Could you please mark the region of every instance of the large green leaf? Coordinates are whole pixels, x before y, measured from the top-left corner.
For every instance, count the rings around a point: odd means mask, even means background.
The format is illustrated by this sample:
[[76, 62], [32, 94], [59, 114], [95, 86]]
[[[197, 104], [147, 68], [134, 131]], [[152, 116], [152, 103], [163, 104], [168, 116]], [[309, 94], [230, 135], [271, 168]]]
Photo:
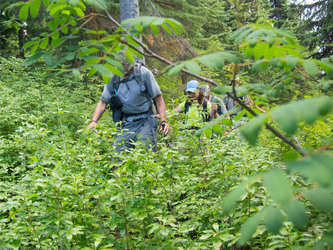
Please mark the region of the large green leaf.
[[44, 52], [39, 52], [34, 54], [22, 63], [23, 66], [29, 66], [34, 63], [38, 61], [38, 59], [39, 59], [46, 53]]
[[85, 2], [89, 5], [98, 9], [105, 10], [109, 9], [108, 8], [107, 2], [104, 0], [85, 0]]
[[270, 66], [274, 68], [278, 67], [278, 65], [279, 65], [282, 58], [272, 58], [269, 63], [270, 63]]
[[116, 67], [119, 71], [123, 72], [124, 68], [123, 69], [122, 63], [117, 60], [107, 57], [106, 56], [103, 60], [112, 65]]
[[[223, 130], [220, 124], [215, 124], [212, 128], [216, 134], [217, 133], [218, 135], [222, 135], [223, 134]], [[230, 121], [229, 119], [225, 119], [225, 120], [229, 120]]]
[[319, 157], [313, 156], [312, 157], [299, 161], [291, 162], [288, 167], [288, 169], [292, 172], [297, 172], [301, 173], [301, 175], [314, 181], [325, 187], [331, 184], [331, 180], [333, 177], [332, 170], [327, 166], [329, 166], [327, 161], [325, 161], [325, 157], [323, 156]]
[[30, 12], [31, 16], [34, 18], [36, 18], [38, 14], [41, 4], [41, 0], [35, 0], [31, 3]]
[[166, 20], [166, 24], [167, 23], [171, 26], [173, 30], [176, 34], [180, 34], [180, 31], [179, 30], [185, 31], [185, 30], [182, 24], [176, 20], [174, 19], [168, 18], [164, 20]]
[[125, 55], [128, 61], [132, 64], [134, 63], [134, 57], [131, 51], [130, 50], [126, 50], [125, 53]]
[[315, 62], [311, 60], [302, 60], [301, 62], [303, 66], [305, 71], [310, 75], [314, 75], [317, 74], [318, 70], [317, 66]]
[[40, 41], [39, 41], [35, 43], [32, 47], [30, 51], [31, 54], [34, 54], [38, 48], [40, 44]]
[[29, 11], [29, 8], [31, 4], [31, 2], [27, 2], [26, 4], [22, 6], [20, 10], [19, 15], [20, 20], [24, 21], [27, 20]]
[[279, 232], [282, 226], [284, 218], [282, 213], [280, 209], [275, 207], [268, 207], [266, 211], [265, 222], [265, 224], [267, 231], [273, 234], [279, 234]]
[[223, 95], [227, 93], [232, 92], [232, 86], [219, 86], [215, 87], [212, 91], [216, 94], [221, 95]]
[[274, 119], [277, 123], [280, 128], [287, 133], [291, 135], [295, 133], [297, 129], [297, 122], [296, 115], [293, 109], [292, 109], [289, 104], [288, 106], [284, 105], [277, 108], [272, 111], [272, 115]]
[[233, 63], [238, 64], [240, 62], [238, 58], [238, 57], [233, 54], [226, 52], [219, 52], [218, 55], [223, 58]]
[[235, 35], [234, 33], [233, 37], [236, 38], [237, 43], [239, 43], [250, 33], [256, 29], [253, 27], [245, 26], [245, 28], [244, 29], [240, 29], [237, 34], [235, 31]]
[[173, 67], [169, 70], [168, 75], [169, 76], [173, 76], [180, 72], [184, 67], [185, 65], [185, 63], [180, 63], [180, 64]]
[[62, 38], [60, 38], [52, 40], [51, 45], [52, 47], [56, 47], [60, 45], [63, 40]]
[[226, 118], [221, 121], [224, 125], [231, 127], [232, 125], [233, 127], [233, 122], [228, 118]]
[[254, 50], [254, 56], [255, 60], [259, 60], [266, 52], [267, 48], [268, 50], [269, 45], [266, 43], [258, 43], [255, 49]]
[[113, 75], [113, 74], [110, 69], [109, 70], [106, 66], [99, 64], [95, 65], [94, 66], [94, 67], [97, 71], [103, 75], [104, 75], [108, 77], [112, 77]]
[[327, 115], [330, 111], [332, 108], [332, 101], [330, 97], [326, 96], [321, 96], [323, 97], [315, 98], [314, 101], [314, 105], [316, 105], [317, 106], [319, 110], [319, 114], [323, 116]]
[[75, 77], [77, 81], [79, 81], [80, 73], [80, 71], [76, 69], [75, 68], [72, 72], [73, 76]]
[[314, 205], [324, 212], [333, 212], [333, 196], [329, 190], [322, 188], [318, 188], [316, 189], [308, 190], [306, 193], [306, 194]]
[[247, 124], [240, 129], [240, 131], [245, 138], [250, 144], [254, 146], [257, 142], [259, 133], [263, 127], [266, 122], [267, 118], [268, 118], [266, 114], [261, 114], [248, 122]]
[[224, 62], [222, 57], [218, 54], [213, 54], [211, 55], [212, 61], [213, 59], [215, 63], [218, 70], [222, 70], [224, 66]]
[[277, 45], [274, 45], [272, 46], [267, 49], [266, 50], [264, 55], [264, 59], [272, 59], [274, 57], [276, 49], [277, 49]]
[[185, 66], [191, 73], [199, 75], [201, 73], [201, 69], [197, 62], [193, 61], [190, 61], [186, 63]]
[[244, 245], [252, 236], [255, 232], [259, 225], [261, 220], [264, 216], [266, 211], [262, 210], [261, 211], [257, 213], [253, 216], [248, 219], [245, 223], [240, 230], [240, 233], [241, 235], [238, 241], [237, 240], [237, 245]]
[[49, 41], [49, 37], [45, 37], [44, 40], [43, 38], [40, 44], [40, 49], [45, 49], [47, 46]]
[[159, 32], [158, 26], [152, 23], [149, 24], [151, 28], [154, 35], [156, 36], [160, 33]]
[[26, 43], [25, 43], [23, 47], [23, 49], [27, 48], [35, 44], [37, 42], [35, 41], [30, 41]]
[[246, 46], [244, 53], [245, 58], [249, 58], [252, 57], [253, 53], [254, 53], [254, 49], [249, 46]]
[[217, 65], [211, 54], [210, 55], [206, 55], [201, 57], [198, 57], [197, 60], [201, 63], [211, 68], [212, 69], [217, 69]]
[[237, 112], [238, 112], [234, 119], [235, 121], [239, 121], [242, 117], [244, 117], [247, 112], [248, 111], [244, 108], [242, 108], [242, 109], [239, 113], [238, 110], [239, 110], [237, 106], [233, 107], [236, 108], [237, 108]]
[[322, 240], [328, 244], [328, 245], [333, 246], [333, 233], [332, 229], [330, 230], [323, 235]]
[[172, 31], [167, 24], [163, 23], [161, 25], [167, 33], [172, 34]]
[[45, 54], [44, 56], [44, 60], [47, 65], [51, 66], [55, 64], [55, 61], [52, 55], [50, 54]]
[[235, 204], [235, 203], [239, 198], [242, 195], [246, 192], [245, 185], [244, 183], [239, 185], [230, 191], [227, 196], [223, 199], [223, 203], [224, 213], [227, 214], [234, 208]]
[[212, 129], [210, 128], [206, 129], [205, 128], [204, 132], [207, 138], [210, 138], [212, 135]]
[[282, 171], [278, 170], [272, 170], [274, 171], [267, 172], [264, 177], [263, 179], [263, 183], [267, 190], [268, 191], [275, 202], [284, 206], [285, 206], [290, 202], [292, 194], [292, 190], [290, 184], [287, 179], [285, 175]]
[[330, 76], [332, 74], [333, 70], [333, 65], [323, 61], [316, 61], [316, 64], [322, 68], [326, 73], [326, 74]]
[[81, 0], [69, 0], [69, 4], [74, 7], [78, 6], [78, 5], [80, 1]]
[[291, 56], [287, 56], [286, 59], [286, 63], [290, 69], [292, 69], [298, 64], [299, 58]]
[[[111, 65], [107, 64], [103, 65], [113, 73], [116, 75], [120, 76], [121, 78], [123, 75], [122, 71], [121, 71], [115, 67]], [[109, 76], [111, 75], [106, 75]]]
[[313, 103], [316, 102], [312, 99], [313, 100], [308, 100], [301, 102], [297, 103], [297, 105], [295, 106], [297, 109], [297, 113], [303, 121], [304, 121], [309, 124], [313, 124], [317, 119], [319, 115], [319, 108]]
[[255, 61], [251, 68], [251, 72], [254, 74], [257, 73], [263, 60], [258, 60], [256, 61]]
[[69, 52], [68, 54], [67, 52], [66, 59], [67, 60], [69, 61], [74, 59], [75, 57], [75, 53], [71, 52]]
[[296, 200], [293, 200], [286, 206], [285, 211], [288, 217], [292, 222], [295, 226], [297, 228], [303, 230], [301, 229], [305, 229], [305, 228], [308, 223], [308, 217], [306, 213], [306, 210], [303, 204], [300, 202]]
[[131, 51], [133, 55], [137, 56], [137, 57], [142, 59], [143, 57], [143, 55], [141, 53], [134, 49], [130, 47], [127, 49]]

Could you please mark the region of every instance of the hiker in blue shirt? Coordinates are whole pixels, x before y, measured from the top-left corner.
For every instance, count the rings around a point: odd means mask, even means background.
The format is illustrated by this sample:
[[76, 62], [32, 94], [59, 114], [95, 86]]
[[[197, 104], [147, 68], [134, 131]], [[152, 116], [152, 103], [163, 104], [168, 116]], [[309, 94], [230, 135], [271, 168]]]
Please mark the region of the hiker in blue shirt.
[[[124, 51], [118, 53], [121, 57], [124, 69], [124, 77], [113, 76], [108, 84], [104, 86], [104, 90], [98, 103], [88, 129], [92, 128], [96, 131], [95, 127], [98, 121], [105, 111], [107, 104], [111, 101], [110, 105], [113, 112], [113, 120], [119, 123], [118, 128], [118, 132], [116, 136], [115, 151], [118, 152], [122, 151], [126, 148], [134, 148], [133, 143], [139, 141], [146, 145], [146, 149], [152, 149], [156, 151], [157, 137], [156, 133], [158, 124], [157, 118], [159, 116], [161, 123], [160, 130], [166, 136], [169, 132], [169, 126], [165, 113], [166, 107], [159, 87], [151, 71], [144, 66], [138, 63], [131, 65], [126, 58]], [[155, 102], [159, 115], [154, 114], [153, 109], [153, 102]]]

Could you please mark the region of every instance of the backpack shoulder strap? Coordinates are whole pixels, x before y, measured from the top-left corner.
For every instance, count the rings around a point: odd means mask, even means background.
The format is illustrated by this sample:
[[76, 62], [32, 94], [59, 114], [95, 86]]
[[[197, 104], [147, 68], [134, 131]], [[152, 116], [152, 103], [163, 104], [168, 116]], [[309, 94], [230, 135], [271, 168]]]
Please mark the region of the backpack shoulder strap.
[[185, 103], [185, 114], [187, 114], [189, 110], [189, 105], [187, 101]]
[[210, 120], [210, 116], [207, 111], [207, 109], [208, 101], [206, 100], [204, 100], [203, 107], [202, 117], [203, 115], [203, 121], [206, 122]]
[[142, 63], [135, 63], [133, 71], [134, 77], [137, 82], [138, 83], [140, 87], [140, 91], [145, 92], [145, 94], [147, 98], [151, 103], [152, 105], [153, 103], [155, 108], [157, 111], [156, 103], [152, 99], [149, 94], [146, 86], [143, 79], [141, 71], [141, 67], [144, 66], [144, 67], [146, 66]]
[[112, 92], [115, 92], [113, 91], [118, 90], [120, 83], [120, 77], [116, 75], [114, 75], [112, 80], [113, 82], [113, 88]]
[[207, 101], [205, 100], [203, 104], [203, 111], [206, 112], [207, 110]]
[[136, 80], [140, 86], [141, 88], [141, 85], [145, 85], [144, 84], [141, 72], [141, 68], [142, 64], [140, 63], [135, 63], [133, 71], [134, 71], [134, 76]]
[[214, 103], [215, 103], [216, 99], [216, 97], [214, 93], [213, 93], [211, 98], [211, 102]]

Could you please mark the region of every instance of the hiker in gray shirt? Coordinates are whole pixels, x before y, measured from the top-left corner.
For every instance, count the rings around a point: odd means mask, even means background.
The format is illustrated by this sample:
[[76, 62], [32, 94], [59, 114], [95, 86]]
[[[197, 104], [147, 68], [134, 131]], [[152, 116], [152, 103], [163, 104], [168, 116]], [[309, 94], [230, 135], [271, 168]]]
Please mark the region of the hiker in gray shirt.
[[211, 91], [209, 85], [204, 85], [200, 87], [201, 90], [204, 94], [208, 101], [212, 102], [213, 103], [217, 104], [217, 112], [219, 116], [227, 114], [227, 110], [223, 101], [213, 93], [211, 96]]
[[[146, 149], [152, 149], [156, 152], [156, 142], [157, 144], [156, 134], [158, 123], [157, 116], [161, 121], [160, 131], [166, 136], [169, 132], [169, 124], [167, 124], [167, 118], [165, 114], [166, 107], [159, 87], [151, 71], [143, 65], [139, 64], [131, 65], [126, 58], [124, 52], [122, 51], [118, 53], [122, 58], [124, 70], [124, 77], [115, 76], [111, 78], [110, 83], [104, 86], [104, 89], [96, 108], [90, 124], [88, 125], [88, 129], [92, 128], [96, 131], [95, 127], [98, 121], [103, 114], [109, 101], [113, 112], [113, 120], [118, 123], [118, 132], [116, 136], [115, 149], [116, 153], [122, 151], [126, 148], [133, 148], [133, 143], [139, 141], [146, 145]], [[155, 102], [158, 116], [153, 112], [154, 107], [153, 102]]]

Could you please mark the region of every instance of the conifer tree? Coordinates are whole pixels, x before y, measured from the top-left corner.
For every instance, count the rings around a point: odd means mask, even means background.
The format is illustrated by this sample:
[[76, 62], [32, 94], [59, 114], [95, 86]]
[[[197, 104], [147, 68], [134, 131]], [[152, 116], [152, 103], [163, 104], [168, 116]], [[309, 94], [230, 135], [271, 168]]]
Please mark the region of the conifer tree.
[[303, 10], [302, 14], [304, 17], [304, 25], [301, 26], [298, 33], [301, 43], [305, 46], [309, 46], [309, 49], [314, 51], [313, 57], [318, 58], [328, 57], [333, 54], [333, 0], [320, 0], [311, 4], [301, 5], [299, 9]]

